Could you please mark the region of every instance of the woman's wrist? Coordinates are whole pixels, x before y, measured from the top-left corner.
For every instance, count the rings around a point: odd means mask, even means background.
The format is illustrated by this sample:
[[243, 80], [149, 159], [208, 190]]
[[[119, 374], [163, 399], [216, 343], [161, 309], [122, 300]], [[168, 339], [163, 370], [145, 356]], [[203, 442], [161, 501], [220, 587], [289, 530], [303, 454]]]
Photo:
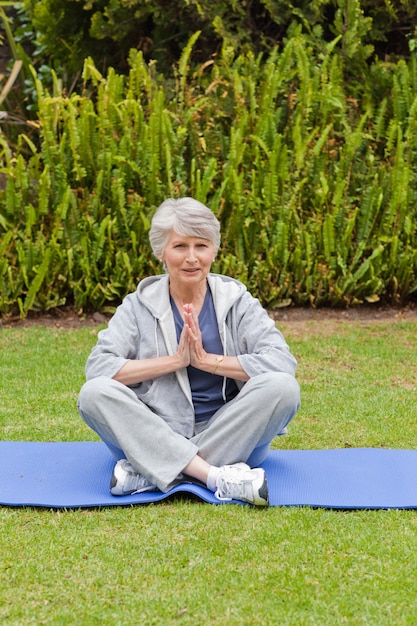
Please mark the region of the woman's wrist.
[[211, 374], [215, 375], [220, 364], [224, 359], [224, 355], [216, 355], [215, 358], [214, 363], [211, 370], [210, 371]]

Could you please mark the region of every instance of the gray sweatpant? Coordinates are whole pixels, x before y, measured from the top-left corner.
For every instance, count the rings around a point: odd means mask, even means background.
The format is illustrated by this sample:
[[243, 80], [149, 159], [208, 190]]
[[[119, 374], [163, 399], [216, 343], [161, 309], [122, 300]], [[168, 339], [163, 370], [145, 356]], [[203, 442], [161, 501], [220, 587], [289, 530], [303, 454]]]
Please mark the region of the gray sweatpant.
[[254, 468], [266, 458], [272, 439], [277, 435], [285, 434], [287, 426], [299, 408], [299, 385], [294, 377], [285, 373], [266, 373], [251, 378], [234, 399], [223, 406], [206, 422], [196, 424], [194, 435], [189, 439], [173, 431], [167, 423], [144, 404], [128, 386], [107, 377], [97, 377], [86, 382], [80, 391], [78, 406], [81, 417], [103, 440], [116, 459], [127, 458], [134, 468], [146, 477], [163, 492], [168, 491], [182, 476], [182, 471], [197, 454], [212, 465], [218, 466], [245, 461]]

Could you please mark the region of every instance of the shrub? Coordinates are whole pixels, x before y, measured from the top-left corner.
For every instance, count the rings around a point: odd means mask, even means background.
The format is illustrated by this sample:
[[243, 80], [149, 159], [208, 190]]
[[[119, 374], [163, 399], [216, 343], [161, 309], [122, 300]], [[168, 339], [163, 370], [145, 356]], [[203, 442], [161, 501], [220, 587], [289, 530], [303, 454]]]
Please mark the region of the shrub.
[[25, 26], [16, 29], [20, 40], [25, 40], [36, 66], [50, 66], [61, 74], [67, 90], [79, 79], [85, 57], [91, 56], [99, 70], [105, 73], [110, 66], [123, 73], [129, 72], [128, 59], [131, 49], [141, 50], [147, 60], [157, 60], [160, 71], [170, 76], [173, 64], [177, 63], [187, 42], [196, 30], [201, 30], [198, 48], [192, 51], [197, 64], [205, 61], [218, 52], [223, 43], [233, 47], [236, 52], [268, 53], [272, 46], [281, 45], [299, 25], [316, 45], [325, 45], [331, 42], [338, 33], [343, 35], [342, 51], [356, 44], [358, 57], [375, 48], [381, 60], [392, 54], [408, 56], [407, 35], [413, 36], [417, 9], [412, 2], [397, 0], [301, 0], [294, 2], [283, 0], [214, 0], [204, 3], [199, 0], [55, 0], [23, 0], [19, 5], [24, 9], [16, 15], [17, 23]]
[[[57, 79], [49, 93], [35, 77], [39, 106], [40, 148], [23, 133], [13, 156], [3, 139], [2, 170], [5, 187], [0, 196], [0, 309], [4, 315], [18, 308], [22, 316], [32, 309], [44, 309], [70, 302], [82, 309], [114, 306], [143, 276], [160, 270], [148, 247], [147, 232], [154, 208], [167, 196], [192, 195], [213, 208], [222, 223], [223, 245], [215, 269], [241, 278], [266, 306], [302, 304], [346, 306], [354, 302], [383, 298], [405, 303], [415, 293], [416, 261], [416, 112], [417, 58], [391, 65], [374, 63], [360, 93], [356, 86], [353, 96], [345, 79], [346, 61], [335, 51], [338, 40], [318, 52], [301, 33], [295, 33], [282, 51], [275, 47], [268, 56], [237, 53], [225, 46], [218, 60], [191, 70], [190, 57], [198, 39], [197, 32], [184, 50], [171, 85], [155, 73], [155, 64], [145, 62], [141, 53], [131, 51], [129, 76], [118, 75], [112, 68], [104, 77], [89, 58], [83, 70], [84, 94], [61, 94]], [[375, 90], [375, 79], [385, 89]]]

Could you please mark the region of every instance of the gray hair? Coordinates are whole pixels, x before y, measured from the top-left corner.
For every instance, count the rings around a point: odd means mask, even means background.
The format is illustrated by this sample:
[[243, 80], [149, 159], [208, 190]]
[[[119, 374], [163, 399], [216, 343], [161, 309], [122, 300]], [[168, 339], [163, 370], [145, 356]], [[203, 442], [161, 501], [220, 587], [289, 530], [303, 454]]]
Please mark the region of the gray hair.
[[185, 197], [178, 199], [167, 199], [157, 209], [153, 217], [149, 234], [149, 238], [153, 253], [158, 259], [162, 258], [164, 249], [168, 240], [171, 230], [179, 235], [195, 237], [205, 239], [213, 243], [215, 255], [220, 245], [220, 226], [219, 222], [212, 211], [202, 203], [190, 197]]

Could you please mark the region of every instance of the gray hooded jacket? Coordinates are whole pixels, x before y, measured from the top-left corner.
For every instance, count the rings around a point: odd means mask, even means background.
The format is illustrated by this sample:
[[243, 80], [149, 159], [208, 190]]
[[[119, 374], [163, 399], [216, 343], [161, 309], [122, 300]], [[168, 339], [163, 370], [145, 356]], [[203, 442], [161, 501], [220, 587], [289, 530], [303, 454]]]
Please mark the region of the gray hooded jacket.
[[[136, 291], [128, 295], [117, 309], [105, 330], [100, 331], [97, 343], [87, 360], [86, 369], [87, 380], [99, 376], [113, 377], [129, 359], [144, 359], [175, 354], [178, 346], [172, 309], [170, 303], [168, 274], [146, 278], [140, 282]], [[268, 372], [283, 372], [295, 375], [296, 363], [282, 335], [276, 328], [274, 323], [260, 304], [238, 280], [221, 275], [209, 274], [208, 282], [213, 298], [224, 355], [237, 356], [242, 367], [250, 378]], [[138, 398], [169, 423], [173, 430], [189, 438], [194, 434], [194, 414], [191, 392], [187, 372], [185, 368], [173, 373], [130, 386]], [[243, 381], [235, 381], [240, 389]]]

